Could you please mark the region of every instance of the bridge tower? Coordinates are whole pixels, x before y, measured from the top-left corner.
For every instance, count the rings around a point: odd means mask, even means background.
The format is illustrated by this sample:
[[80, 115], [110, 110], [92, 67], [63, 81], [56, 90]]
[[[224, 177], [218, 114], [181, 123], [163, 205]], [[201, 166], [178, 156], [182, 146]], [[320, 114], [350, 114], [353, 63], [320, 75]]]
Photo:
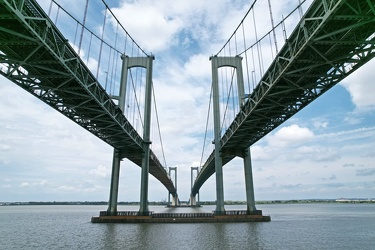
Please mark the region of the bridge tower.
[[[198, 176], [199, 171], [199, 167], [191, 167], [191, 189], [193, 188], [194, 180], [194, 171], [196, 171]], [[190, 200], [190, 204], [188, 205], [192, 206], [196, 206], [197, 204], [196, 197], [192, 195], [191, 194]], [[198, 197], [198, 206], [199, 204], [199, 193], [197, 193]]]
[[[241, 108], [243, 99], [245, 97], [244, 88], [244, 84], [242, 66], [242, 59], [240, 56], [230, 57], [224, 57], [212, 56], [210, 58], [212, 66], [213, 103], [214, 123], [214, 142], [215, 148], [214, 152], [215, 156], [216, 187], [216, 207], [215, 214], [225, 214], [224, 201], [223, 175], [222, 168], [222, 155], [226, 153], [233, 153], [231, 152], [222, 152], [221, 147], [221, 130], [219, 86], [218, 73], [218, 69], [221, 67], [232, 67], [236, 69], [239, 101], [239, 105]], [[254, 194], [250, 147], [235, 153], [236, 155], [242, 157], [244, 160], [245, 180], [247, 204], [247, 210], [250, 214], [256, 212]]]
[[[126, 86], [128, 75], [128, 69], [135, 67], [142, 67], [146, 69], [145, 105], [144, 110], [143, 146], [141, 173], [141, 181], [140, 204], [139, 215], [148, 214], [148, 180], [149, 170], [150, 148], [151, 141], [150, 140], [151, 115], [152, 85], [152, 63], [154, 59], [154, 56], [142, 57], [129, 57], [124, 55], [120, 58], [123, 60], [121, 77], [120, 82], [120, 92], [118, 97], [113, 97], [113, 99], [117, 99], [119, 108], [123, 113], [125, 110]], [[116, 215], [117, 211], [120, 165], [120, 161], [124, 158], [126, 158], [127, 152], [127, 148], [114, 148], [110, 191], [109, 206], [107, 212], [112, 215]]]
[[[176, 193], [172, 195], [172, 206], [178, 206], [179, 204], [177, 193], [177, 167], [169, 167], [169, 176], [171, 176], [171, 172], [174, 171], [175, 179], [174, 177], [175, 181], [174, 179], [174, 184], [176, 188]], [[170, 205], [170, 197], [171, 193], [169, 191], [168, 198], [168, 205]]]

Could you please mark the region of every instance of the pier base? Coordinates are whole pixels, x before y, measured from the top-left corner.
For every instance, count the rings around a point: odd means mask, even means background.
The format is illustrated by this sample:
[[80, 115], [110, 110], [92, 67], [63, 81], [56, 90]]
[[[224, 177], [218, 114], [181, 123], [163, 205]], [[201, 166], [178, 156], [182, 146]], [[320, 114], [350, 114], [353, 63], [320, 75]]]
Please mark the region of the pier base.
[[92, 223], [205, 223], [228, 222], [267, 222], [271, 221], [271, 217], [268, 215], [262, 215], [262, 210], [257, 210], [256, 213], [250, 214], [246, 211], [226, 211], [226, 214], [217, 215], [213, 212], [214, 213], [155, 213], [151, 212], [147, 215], [138, 215], [137, 212], [118, 212], [117, 216], [110, 215], [105, 212], [101, 212], [99, 217], [92, 217], [91, 220]]

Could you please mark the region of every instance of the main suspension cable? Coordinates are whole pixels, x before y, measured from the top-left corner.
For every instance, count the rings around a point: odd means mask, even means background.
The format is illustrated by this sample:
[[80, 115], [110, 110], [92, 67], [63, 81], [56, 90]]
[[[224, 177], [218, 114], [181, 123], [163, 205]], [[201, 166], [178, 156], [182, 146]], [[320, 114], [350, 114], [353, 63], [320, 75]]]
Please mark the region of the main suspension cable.
[[234, 31], [227, 41], [219, 51], [216, 55], [219, 55], [220, 53], [226, 46], [230, 41], [240, 27], [241, 25], [244, 21], [249, 13], [253, 8], [255, 4], [258, 1], [256, 0], [255, 0], [250, 7], [249, 10], [248, 10], [243, 18], [240, 23]]

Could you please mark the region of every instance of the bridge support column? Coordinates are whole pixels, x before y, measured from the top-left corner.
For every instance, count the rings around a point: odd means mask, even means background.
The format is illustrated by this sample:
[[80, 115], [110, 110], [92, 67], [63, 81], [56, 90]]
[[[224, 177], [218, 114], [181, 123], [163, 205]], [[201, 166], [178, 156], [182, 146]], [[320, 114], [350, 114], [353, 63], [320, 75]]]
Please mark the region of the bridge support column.
[[253, 214], [256, 210], [255, 204], [254, 191], [253, 181], [252, 168], [251, 158], [250, 147], [245, 150], [244, 155], [244, 164], [245, 180], [246, 192], [247, 206], [247, 210], [249, 214]]
[[[146, 78], [145, 97], [144, 118], [143, 141], [144, 141], [143, 146], [142, 171], [141, 169], [141, 183], [140, 204], [140, 208], [139, 212], [142, 216], [142, 214], [148, 214], [149, 211], [148, 206], [148, 183], [150, 151], [150, 143], [151, 145], [150, 137], [151, 115], [152, 93], [152, 63], [154, 59], [154, 56], [150, 56], [142, 59], [144, 65], [140, 65], [147, 69]], [[136, 58], [136, 62], [140, 59]]]
[[[178, 204], [178, 199], [177, 202], [175, 200], [177, 196], [177, 167], [169, 167], [169, 175], [170, 177], [173, 170], [174, 172], [174, 183], [176, 190], [176, 194], [172, 194], [172, 202], [172, 206], [177, 206]], [[170, 201], [170, 197], [171, 193], [168, 193], [168, 205], [170, 205], [171, 204]]]
[[[191, 193], [190, 200], [190, 204], [188, 205], [192, 206], [196, 206], [197, 205], [197, 201], [196, 196], [198, 196], [198, 206], [199, 204], [199, 191], [194, 197]], [[191, 167], [191, 189], [193, 188], [194, 180], [194, 171], [196, 171], [198, 176], [199, 172], [199, 167]]]
[[210, 58], [212, 65], [212, 75], [213, 97], [214, 135], [214, 140], [215, 148], [214, 152], [215, 158], [216, 185], [216, 193], [217, 197], [215, 214], [225, 214], [224, 203], [223, 179], [222, 162], [222, 157], [221, 153], [222, 149], [221, 140], [221, 130], [220, 107], [219, 85], [218, 74], [218, 68], [223, 67], [232, 67], [236, 69], [237, 75], [237, 80], [239, 101], [239, 105], [241, 108], [244, 95], [244, 86], [242, 66], [242, 59], [240, 56], [230, 57], [220, 57], [214, 56]]
[[178, 198], [177, 194], [176, 194], [172, 196], [172, 206], [178, 206], [179, 204]]
[[107, 212], [111, 215], [116, 215], [117, 211], [118, 195], [119, 179], [120, 169], [120, 163], [121, 159], [119, 154], [119, 150], [115, 149], [114, 148], [112, 167], [112, 171], [111, 182], [110, 191], [109, 204]]
[[214, 152], [215, 156], [215, 161], [216, 183], [216, 207], [215, 214], [225, 214], [224, 201], [223, 178], [222, 164], [221, 151], [221, 141], [220, 106], [219, 85], [218, 78], [219, 58], [216, 56], [210, 58], [212, 65], [212, 75], [213, 95], [214, 131], [214, 140], [215, 148]]
[[149, 149], [151, 142], [144, 142], [143, 145], [143, 149], [144, 151], [142, 160], [141, 179], [141, 183], [140, 204], [140, 208], [139, 213], [142, 215], [146, 214], [149, 212], [148, 207], [148, 183], [149, 165], [149, 161], [150, 149]]
[[[112, 215], [116, 215], [117, 211], [118, 195], [119, 180], [120, 168], [120, 164], [121, 158], [119, 149], [114, 148], [112, 167], [112, 173], [111, 180], [110, 193], [109, 204], [107, 212]], [[122, 65], [119, 96], [117, 97], [112, 97], [113, 99], [117, 99], [120, 110], [124, 113], [125, 109], [127, 79], [129, 64], [129, 57], [122, 54], [121, 58], [123, 62]]]
[[189, 205], [192, 206], [196, 206], [197, 205], [196, 202], [196, 196], [191, 195], [189, 201], [190, 201]]

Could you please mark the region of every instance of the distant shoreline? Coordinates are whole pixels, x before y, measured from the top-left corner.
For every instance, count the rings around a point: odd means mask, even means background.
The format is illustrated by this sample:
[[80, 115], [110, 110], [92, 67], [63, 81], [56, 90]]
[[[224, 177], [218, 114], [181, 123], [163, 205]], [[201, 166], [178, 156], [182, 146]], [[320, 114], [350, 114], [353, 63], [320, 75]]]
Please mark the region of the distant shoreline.
[[[260, 201], [256, 201], [256, 204], [298, 204], [321, 203], [375, 203], [375, 198], [371, 199], [349, 198], [341, 198], [339, 199], [303, 199], [299, 200], [295, 199], [291, 200], [278, 200]], [[33, 201], [27, 202], [0, 202], [0, 206], [6, 206], [29, 205], [108, 205], [108, 202], [104, 201], [41, 201], [37, 202]], [[247, 203], [244, 201], [225, 201], [225, 205], [244, 205]], [[149, 205], [156, 205], [165, 206], [169, 204], [164, 201], [158, 202], [149, 202]], [[198, 203], [201, 205], [216, 205], [215, 201], [202, 201]], [[139, 205], [139, 202], [118, 202], [118, 205]], [[182, 201], [182, 203], [187, 203], [187, 201]]]

